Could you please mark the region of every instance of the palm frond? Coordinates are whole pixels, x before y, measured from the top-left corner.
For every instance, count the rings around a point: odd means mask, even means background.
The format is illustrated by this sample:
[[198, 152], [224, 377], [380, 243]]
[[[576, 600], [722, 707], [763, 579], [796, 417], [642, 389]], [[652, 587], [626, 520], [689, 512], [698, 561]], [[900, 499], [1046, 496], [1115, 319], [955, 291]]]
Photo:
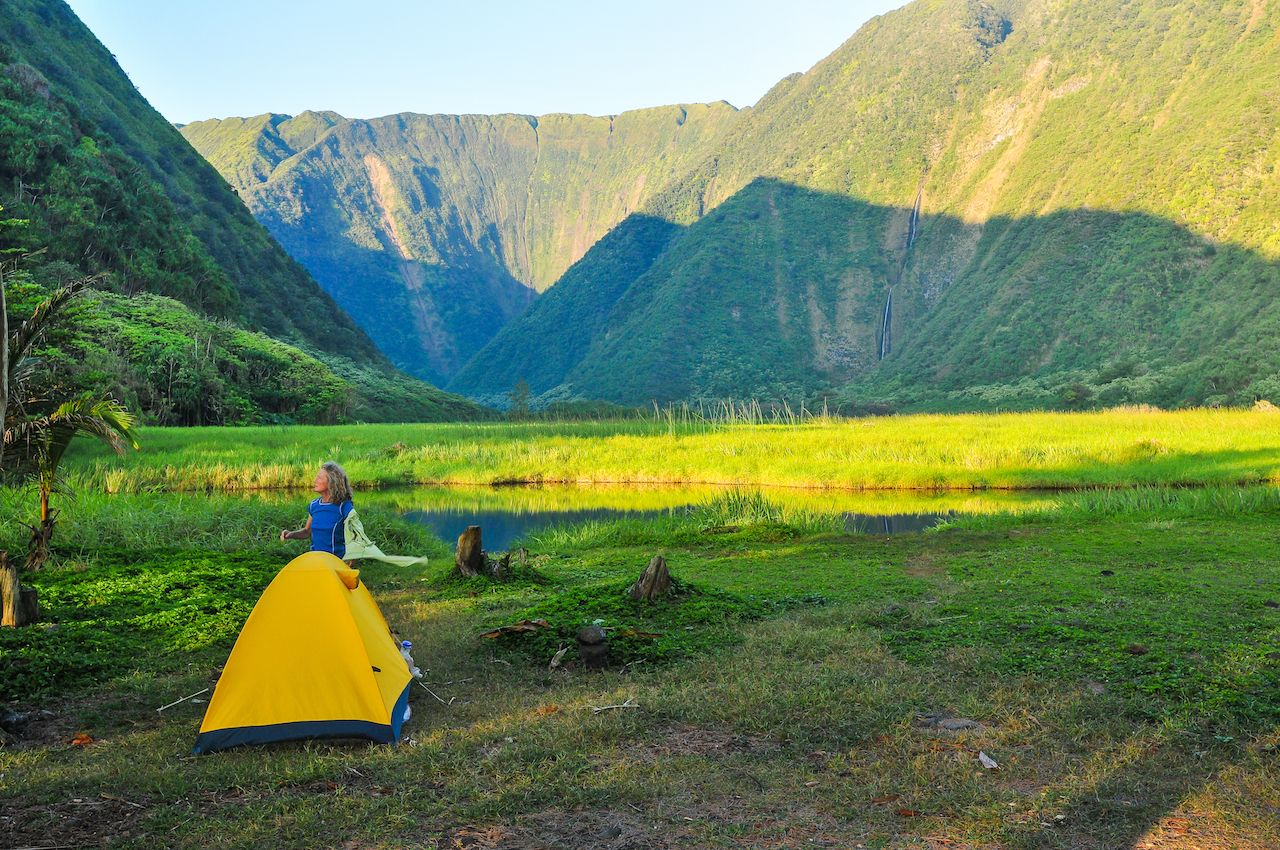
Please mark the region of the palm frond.
[[122, 453], [128, 448], [140, 448], [133, 433], [135, 417], [114, 399], [85, 396], [64, 402], [48, 413], [15, 420], [3, 435], [4, 469], [21, 476], [43, 475], [46, 469], [55, 470], [66, 450], [77, 435], [83, 434], [103, 440], [117, 453]]
[[74, 436], [82, 433], [105, 441], [119, 454], [127, 448], [140, 448], [132, 432], [136, 418], [122, 405], [113, 399], [85, 396], [61, 403], [47, 418], [52, 441], [61, 443], [63, 451]]

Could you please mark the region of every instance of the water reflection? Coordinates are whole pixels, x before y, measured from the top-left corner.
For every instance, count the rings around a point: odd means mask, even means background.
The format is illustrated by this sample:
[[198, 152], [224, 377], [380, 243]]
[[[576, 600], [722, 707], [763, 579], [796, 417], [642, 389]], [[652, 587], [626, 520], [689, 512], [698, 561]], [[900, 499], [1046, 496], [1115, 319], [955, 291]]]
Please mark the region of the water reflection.
[[[733, 488], [710, 486], [546, 485], [497, 487], [422, 487], [357, 493], [357, 502], [395, 511], [410, 520], [426, 526], [441, 539], [451, 542], [469, 525], [481, 525], [486, 549], [498, 552], [551, 526], [589, 521], [608, 521], [621, 518], [645, 520], [684, 512], [731, 492]], [[1050, 494], [1025, 492], [939, 493], [893, 491], [867, 492], [769, 488], [760, 491], [769, 501], [788, 509], [843, 518], [845, 528], [851, 533], [888, 534], [920, 532], [948, 518], [968, 514], [1023, 511], [1048, 505]]]

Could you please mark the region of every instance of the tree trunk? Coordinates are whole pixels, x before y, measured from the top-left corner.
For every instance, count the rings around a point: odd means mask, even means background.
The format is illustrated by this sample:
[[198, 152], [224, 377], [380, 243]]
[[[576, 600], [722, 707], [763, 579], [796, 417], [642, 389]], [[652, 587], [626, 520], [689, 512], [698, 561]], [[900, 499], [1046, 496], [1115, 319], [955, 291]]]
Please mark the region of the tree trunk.
[[6, 298], [4, 291], [4, 269], [0, 267], [0, 472], [4, 468], [4, 445], [6, 432], [9, 386], [9, 335]]
[[640, 577], [630, 588], [628, 592], [631, 598], [638, 601], [652, 601], [667, 594], [671, 587], [671, 578], [664, 558], [659, 555], [652, 559]]
[[50, 545], [55, 523], [56, 514], [48, 511], [47, 501], [42, 500], [41, 520], [39, 526], [31, 527], [32, 533], [24, 570], [28, 572], [35, 572], [40, 570], [48, 559], [50, 551]]
[[455, 558], [455, 563], [458, 570], [463, 576], [470, 578], [483, 574], [487, 574], [487, 565], [481, 542], [481, 528], [477, 526], [470, 526], [458, 537]]

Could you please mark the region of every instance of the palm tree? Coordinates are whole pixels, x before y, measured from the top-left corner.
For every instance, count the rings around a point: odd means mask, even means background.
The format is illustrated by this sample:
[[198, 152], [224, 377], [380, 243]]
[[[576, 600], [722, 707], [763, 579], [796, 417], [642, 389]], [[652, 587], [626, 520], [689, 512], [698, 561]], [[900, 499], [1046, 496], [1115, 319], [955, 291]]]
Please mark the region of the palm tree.
[[[102, 439], [118, 452], [138, 447], [132, 432], [134, 420], [131, 414], [113, 399], [87, 394], [72, 398], [59, 397], [56, 388], [39, 384], [38, 362], [30, 356], [34, 345], [55, 325], [68, 305], [92, 284], [93, 278], [84, 278], [60, 289], [35, 308], [30, 318], [3, 339], [8, 353], [0, 372], [6, 404], [0, 455], [0, 471], [6, 479], [34, 481], [39, 492], [40, 510], [39, 525], [30, 526], [32, 533], [25, 569], [38, 570], [47, 559], [57, 514], [50, 505], [60, 463], [75, 436], [83, 434]], [[34, 604], [22, 606], [16, 564], [0, 556], [0, 594], [3, 598], [2, 625], [22, 625], [34, 619]]]

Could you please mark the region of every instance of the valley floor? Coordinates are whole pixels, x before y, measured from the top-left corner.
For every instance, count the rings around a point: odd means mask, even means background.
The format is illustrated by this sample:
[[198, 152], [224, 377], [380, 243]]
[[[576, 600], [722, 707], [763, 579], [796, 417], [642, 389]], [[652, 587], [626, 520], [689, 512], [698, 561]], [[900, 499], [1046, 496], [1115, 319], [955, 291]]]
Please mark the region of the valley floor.
[[[84, 501], [69, 513], [56, 566], [33, 578], [57, 627], [1, 635], [4, 700], [32, 718], [0, 751], [0, 845], [14, 847], [677, 848], [1273, 848], [1280, 829], [1280, 516], [1273, 500], [1235, 500], [1227, 493], [1184, 511], [1176, 497], [1132, 500], [1125, 509], [975, 518], [931, 533], [892, 537], [839, 535], [785, 522], [585, 526], [530, 541], [531, 565], [506, 585], [450, 578], [451, 553], [388, 517], [371, 517], [376, 533], [404, 551], [430, 550], [434, 561], [422, 570], [369, 566], [363, 574], [392, 625], [411, 638], [433, 695], [415, 685], [404, 741], [397, 747], [321, 742], [189, 755], [204, 706], [190, 701], [158, 714], [157, 707], [213, 684], [243, 618], [273, 573], [295, 552], [269, 540], [291, 509], [232, 499], [163, 510], [134, 496], [153, 527], [188, 528], [186, 536], [120, 531], [120, 549], [101, 549], [94, 529], [130, 529], [128, 502]], [[538, 612], [645, 627], [665, 637], [618, 639], [630, 662], [602, 673], [549, 668], [542, 646], [480, 639], [481, 631]], [[686, 585], [684, 598], [641, 611], [614, 600], [657, 551]]]

